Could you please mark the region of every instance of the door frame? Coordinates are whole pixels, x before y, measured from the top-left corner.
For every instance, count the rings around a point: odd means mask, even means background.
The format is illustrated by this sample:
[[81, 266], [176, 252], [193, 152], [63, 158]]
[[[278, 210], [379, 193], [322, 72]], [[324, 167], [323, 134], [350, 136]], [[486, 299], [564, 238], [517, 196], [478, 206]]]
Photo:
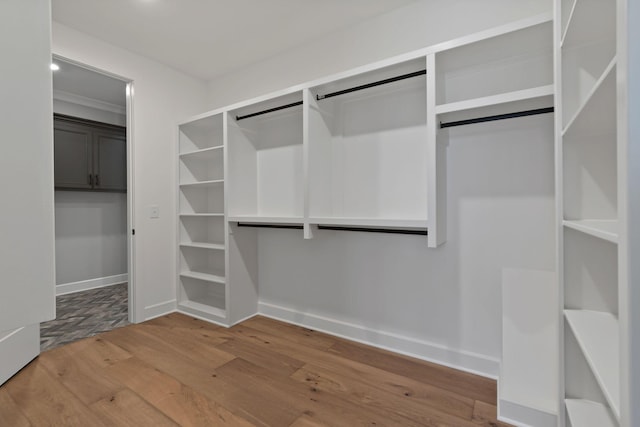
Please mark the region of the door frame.
[[131, 323], [137, 323], [142, 320], [142, 313], [138, 313], [136, 307], [135, 303], [137, 299], [135, 279], [136, 264], [135, 259], [135, 173], [134, 129], [135, 123], [133, 115], [134, 107], [134, 88], [135, 84], [133, 79], [102, 69], [72, 59], [58, 54], [52, 53], [52, 59], [63, 61], [99, 74], [122, 81], [126, 84], [126, 145], [127, 163], [126, 167], [127, 175], [127, 246], [128, 254], [127, 258], [128, 276], [128, 321]]

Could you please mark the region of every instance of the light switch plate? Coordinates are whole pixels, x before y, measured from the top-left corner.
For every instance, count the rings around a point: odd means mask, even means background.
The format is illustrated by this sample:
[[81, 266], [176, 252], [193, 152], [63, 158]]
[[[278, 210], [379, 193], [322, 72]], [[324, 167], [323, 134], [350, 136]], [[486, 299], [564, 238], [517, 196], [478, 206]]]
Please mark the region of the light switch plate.
[[159, 207], [156, 205], [151, 205], [149, 208], [149, 217], [152, 218], [159, 218]]

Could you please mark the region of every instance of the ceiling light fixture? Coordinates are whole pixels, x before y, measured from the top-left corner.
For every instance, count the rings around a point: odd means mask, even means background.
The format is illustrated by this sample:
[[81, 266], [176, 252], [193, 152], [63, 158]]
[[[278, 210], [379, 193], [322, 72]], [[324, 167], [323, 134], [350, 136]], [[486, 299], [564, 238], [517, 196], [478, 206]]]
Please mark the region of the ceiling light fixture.
[[53, 71], [58, 71], [60, 69], [59, 65], [55, 63], [51, 63], [50, 65], [50, 69]]

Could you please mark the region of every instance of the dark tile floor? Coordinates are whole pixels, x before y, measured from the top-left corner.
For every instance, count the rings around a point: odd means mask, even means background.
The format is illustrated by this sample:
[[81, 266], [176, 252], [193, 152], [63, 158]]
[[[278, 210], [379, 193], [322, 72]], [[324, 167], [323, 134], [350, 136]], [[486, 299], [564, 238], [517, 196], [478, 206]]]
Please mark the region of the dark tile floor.
[[41, 351], [49, 350], [74, 341], [124, 326], [128, 324], [128, 287], [127, 283], [117, 285], [59, 296], [56, 299], [57, 316], [55, 320], [41, 323]]

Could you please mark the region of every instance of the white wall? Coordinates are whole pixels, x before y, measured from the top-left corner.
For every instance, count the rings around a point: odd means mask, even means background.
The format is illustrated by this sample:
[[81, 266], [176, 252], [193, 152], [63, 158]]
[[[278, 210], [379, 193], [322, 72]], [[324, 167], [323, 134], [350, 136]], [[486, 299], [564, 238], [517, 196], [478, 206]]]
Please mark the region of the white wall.
[[[94, 67], [134, 81], [133, 124], [132, 128], [134, 145], [133, 160], [135, 167], [133, 182], [135, 216], [133, 225], [135, 229], [134, 252], [136, 267], [134, 271], [135, 291], [133, 297], [138, 321], [175, 308], [176, 260], [176, 249], [175, 152], [176, 123], [188, 117], [204, 111], [206, 87], [204, 83], [156, 62], [96, 39], [54, 22], [52, 51], [56, 55]], [[150, 204], [160, 207], [160, 219], [150, 219], [148, 213]]]
[[211, 109], [312, 80], [379, 60], [465, 35], [552, 10], [552, 0], [421, 0], [358, 25], [329, 35], [316, 41], [214, 79], [209, 84], [209, 105]]
[[[362, 340], [389, 346], [391, 335], [395, 336], [395, 348], [488, 375], [497, 375], [501, 349], [501, 289], [503, 268], [554, 271], [553, 116], [548, 115], [452, 129], [448, 157], [447, 224], [449, 241], [437, 249], [428, 249], [425, 237], [337, 231], [315, 231], [313, 240], [303, 241], [301, 231], [261, 230], [259, 238], [259, 288], [261, 307], [266, 313], [357, 337]], [[344, 323], [363, 329], [344, 328]], [[319, 324], [318, 318], [331, 319]]]
[[56, 282], [58, 286], [128, 274], [127, 260], [126, 221], [127, 217], [126, 206], [126, 193], [93, 192], [89, 191], [55, 191], [56, 261]]

